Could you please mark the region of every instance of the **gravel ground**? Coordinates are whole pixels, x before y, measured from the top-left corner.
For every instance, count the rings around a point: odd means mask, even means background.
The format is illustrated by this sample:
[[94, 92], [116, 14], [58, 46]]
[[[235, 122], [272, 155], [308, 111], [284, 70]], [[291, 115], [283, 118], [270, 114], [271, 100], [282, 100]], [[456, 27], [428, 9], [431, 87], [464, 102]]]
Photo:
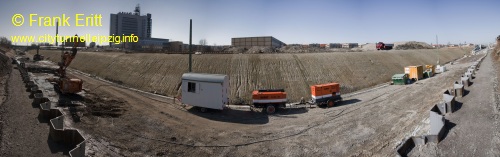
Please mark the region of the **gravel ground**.
[[463, 103], [462, 107], [455, 113], [445, 117], [457, 126], [451, 128], [449, 135], [440, 143], [438, 145], [440, 151], [439, 156], [500, 156], [500, 143], [498, 123], [500, 120], [499, 113], [496, 107], [495, 91], [494, 84], [497, 83], [496, 78], [496, 72], [493, 66], [491, 55], [488, 55], [481, 64], [480, 69], [475, 76], [476, 76], [471, 87], [466, 90], [469, 90], [469, 94], [462, 98], [456, 100]]
[[29, 99], [29, 93], [25, 91], [24, 83], [23, 83], [18, 69], [12, 70], [9, 65], [7, 68], [11, 71], [8, 77], [3, 77], [7, 79], [7, 84], [0, 84], [1, 85], [5, 85], [8, 95], [5, 101], [0, 106], [0, 113], [1, 117], [0, 122], [1, 127], [0, 134], [1, 138], [0, 149], [0, 156], [64, 156], [62, 152], [67, 152], [69, 148], [66, 148], [49, 140], [49, 125], [41, 120], [38, 119], [38, 108], [34, 108], [32, 105], [32, 99]]
[[488, 55], [482, 63], [473, 80], [473, 84], [465, 90], [469, 93], [462, 98], [455, 99], [461, 104], [459, 110], [444, 117], [451, 122], [447, 127], [450, 131], [440, 143], [436, 144], [428, 144], [414, 148], [410, 156], [500, 156], [500, 126], [499, 128], [500, 117], [497, 106], [499, 100], [495, 96], [497, 84], [497, 73], [494, 69], [491, 55]]

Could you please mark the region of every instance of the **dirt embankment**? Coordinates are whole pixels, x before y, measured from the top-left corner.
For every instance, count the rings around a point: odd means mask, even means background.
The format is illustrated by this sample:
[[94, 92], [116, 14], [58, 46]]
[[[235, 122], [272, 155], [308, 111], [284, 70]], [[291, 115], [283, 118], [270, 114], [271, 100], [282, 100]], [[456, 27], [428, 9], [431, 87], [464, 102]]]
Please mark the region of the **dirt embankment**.
[[494, 59], [499, 60], [500, 58], [500, 36], [498, 36], [497, 39], [495, 48], [493, 50], [493, 55]]
[[2, 147], [3, 140], [2, 142], [3, 124], [4, 119], [3, 114], [3, 108], [4, 102], [6, 99], [8, 95], [6, 88], [7, 80], [9, 76], [9, 74], [11, 70], [10, 64], [9, 60], [10, 61], [9, 57], [6, 56], [6, 49], [0, 47], [0, 150], [2, 150], [3, 145]]
[[[292, 101], [298, 101], [301, 97], [310, 98], [309, 85], [333, 82], [340, 82], [343, 94], [390, 81], [391, 76], [398, 73], [403, 73], [403, 67], [410, 65], [435, 64], [439, 57], [441, 63], [447, 62], [462, 57], [468, 50], [456, 49], [441, 49], [438, 58], [436, 50], [398, 50], [383, 52], [322, 53], [298, 54], [229, 54], [193, 55], [193, 72], [226, 74], [230, 76], [231, 100], [237, 97], [242, 97], [246, 102], [250, 100], [251, 91], [256, 89], [273, 88], [284, 88]], [[188, 66], [188, 56], [180, 54], [138, 54], [87, 52], [83, 52], [78, 54], [70, 67], [83, 71], [87, 73], [118, 82], [131, 87], [147, 91], [155, 92], [170, 96], [175, 96], [179, 94], [178, 87], [183, 73], [187, 72]], [[60, 51], [41, 51], [42, 54], [54, 61], [59, 61]]]

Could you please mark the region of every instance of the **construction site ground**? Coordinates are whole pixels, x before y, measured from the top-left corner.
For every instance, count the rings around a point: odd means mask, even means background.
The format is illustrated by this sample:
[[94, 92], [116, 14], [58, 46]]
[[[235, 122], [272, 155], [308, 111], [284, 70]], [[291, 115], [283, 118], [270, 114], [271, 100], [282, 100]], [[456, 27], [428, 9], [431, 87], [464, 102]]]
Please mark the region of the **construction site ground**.
[[380, 156], [394, 155], [396, 146], [406, 137], [412, 134], [415, 130], [428, 116], [428, 110], [442, 99], [442, 92], [454, 83], [472, 62], [451, 65], [447, 65], [448, 71], [429, 79], [422, 80], [410, 85], [402, 86], [383, 86], [375, 90], [345, 97], [343, 102], [332, 108], [293, 108], [282, 110], [274, 115], [267, 115], [257, 111], [251, 111], [247, 109], [229, 109], [222, 111], [213, 111], [209, 113], [201, 113], [190, 107], [185, 108], [169, 99], [138, 92], [120, 87], [78, 73], [72, 72], [74, 76], [82, 79], [86, 83], [87, 95], [92, 95], [96, 102], [102, 103], [104, 107], [112, 107], [109, 111], [121, 111], [110, 116], [103, 115], [85, 114], [81, 117], [81, 122], [75, 123], [75, 127], [81, 129], [85, 135], [89, 137], [87, 145], [89, 155], [120, 156], [138, 155], [199, 156], [213, 155], [230, 156], [327, 156], [373, 155]]
[[500, 128], [499, 124], [500, 120], [498, 101], [494, 95], [498, 95], [498, 83], [495, 69], [493, 66], [491, 54], [487, 56], [483, 62], [480, 69], [477, 73], [473, 82], [473, 85], [468, 89], [470, 94], [461, 99], [457, 100], [463, 103], [463, 104], [460, 110], [453, 114], [449, 115], [449, 120], [456, 125], [450, 131], [448, 138], [439, 143], [438, 148], [442, 148], [439, 155], [442, 156], [500, 156]]
[[476, 74], [472, 85], [466, 89], [466, 94], [464, 97], [455, 99], [459, 102], [459, 110], [445, 117], [450, 121], [446, 126], [449, 131], [444, 139], [438, 144], [433, 143], [418, 147], [414, 149], [412, 156], [500, 156], [500, 118], [499, 111], [500, 109], [498, 97], [498, 80], [497, 82], [498, 68], [493, 67], [499, 65], [493, 62], [492, 55], [488, 55], [484, 60]]
[[[429, 109], [441, 100], [443, 91], [452, 87], [454, 81], [458, 80], [475, 59], [471, 59], [446, 65], [448, 71], [428, 79], [424, 79], [410, 85], [382, 85], [373, 90], [361, 91], [345, 95], [343, 101], [332, 108], [291, 108], [280, 110], [275, 114], [269, 115], [248, 109], [231, 109], [202, 113], [189, 106], [185, 107], [178, 102], [166, 97], [131, 90], [76, 71], [70, 71], [68, 75], [84, 80], [84, 94], [87, 108], [79, 111], [72, 125], [83, 133], [87, 140], [86, 149], [89, 156], [209, 156], [393, 156], [397, 146], [407, 137], [424, 129], [425, 121], [429, 116]], [[18, 74], [13, 70], [7, 87], [9, 95], [6, 101], [1, 105], [2, 119], [2, 155], [26, 156], [39, 155], [59, 155], [60, 149], [52, 145], [48, 137], [48, 125], [38, 122], [36, 109], [32, 107], [31, 102]], [[491, 118], [487, 121], [476, 121], [468, 120], [468, 116], [484, 116], [478, 113], [466, 113], [465, 117], [458, 116], [468, 108], [464, 105], [457, 113], [456, 126], [437, 148], [456, 148], [454, 142], [446, 142], [454, 136], [458, 136], [475, 130], [467, 130], [467, 125], [459, 130], [458, 123], [473, 124], [485, 122], [481, 126], [488, 126], [493, 120], [497, 125], [498, 119], [493, 119], [492, 114], [483, 115]], [[477, 81], [471, 87], [493, 86], [490, 81]], [[493, 66], [483, 66], [478, 73], [491, 70], [493, 77], [496, 71], [487, 69]], [[478, 137], [492, 143], [496, 140], [485, 134], [484, 138]], [[443, 150], [443, 155], [461, 155]], [[457, 148], [467, 150], [465, 143]], [[467, 98], [475, 96], [471, 94], [463, 98], [465, 102]], [[18, 128], [25, 131], [11, 131]], [[488, 128], [492, 131], [499, 128]], [[456, 127], [456, 135], [452, 135]], [[477, 92], [478, 96], [484, 92]], [[458, 138], [454, 140], [468, 140]], [[32, 151], [23, 151], [28, 148]]]
[[49, 137], [49, 126], [47, 121], [38, 118], [39, 109], [32, 104], [33, 100], [29, 98], [29, 92], [27, 92], [18, 70], [13, 68], [10, 64], [10, 58], [0, 53], [2, 60], [5, 57], [8, 64], [0, 68], [6, 73], [2, 73], [2, 78], [0, 86], [2, 86], [2, 96], [6, 96], [2, 104], [1, 102], [0, 109], [0, 156], [64, 156], [64, 152], [68, 152], [70, 148], [64, 145], [53, 142]]

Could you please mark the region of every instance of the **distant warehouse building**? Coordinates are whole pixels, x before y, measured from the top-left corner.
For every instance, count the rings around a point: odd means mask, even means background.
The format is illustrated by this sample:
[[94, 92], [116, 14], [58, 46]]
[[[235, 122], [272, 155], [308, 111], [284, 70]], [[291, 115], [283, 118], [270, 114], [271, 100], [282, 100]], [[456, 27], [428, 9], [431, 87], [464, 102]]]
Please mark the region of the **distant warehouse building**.
[[342, 44], [338, 43], [330, 43], [329, 46], [329, 48], [342, 48]]
[[314, 48], [319, 48], [320, 46], [321, 45], [317, 43], [316, 43], [309, 44], [309, 47]]
[[248, 49], [249, 48], [253, 46], [263, 46], [270, 47], [279, 48], [286, 45], [286, 44], [275, 38], [271, 36], [265, 36], [261, 37], [248, 37], [232, 38], [231, 45], [237, 47], [243, 47]]
[[156, 50], [167, 49], [168, 47], [169, 40], [168, 39], [154, 38], [149, 38], [147, 39], [143, 39], [139, 40], [139, 42], [141, 46], [141, 48], [146, 49], [154, 49]]
[[356, 48], [360, 45], [357, 43], [344, 43], [343, 45], [342, 43], [342, 48]]

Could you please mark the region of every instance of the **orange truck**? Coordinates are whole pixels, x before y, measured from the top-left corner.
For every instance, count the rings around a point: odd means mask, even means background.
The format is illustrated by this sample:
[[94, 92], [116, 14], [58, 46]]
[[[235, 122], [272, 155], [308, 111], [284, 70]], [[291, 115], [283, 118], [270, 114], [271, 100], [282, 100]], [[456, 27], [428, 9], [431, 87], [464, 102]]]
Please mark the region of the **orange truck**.
[[265, 90], [256, 90], [252, 92], [252, 102], [254, 107], [259, 108], [265, 108], [267, 113], [270, 114], [275, 113], [276, 109], [282, 107], [282, 108], [286, 107], [287, 99], [287, 95], [284, 89], [267, 89]]
[[315, 85], [311, 86], [311, 98], [312, 96], [311, 102], [319, 106], [325, 105], [328, 107], [333, 107], [335, 103], [335, 101], [342, 101], [340, 89], [340, 84], [338, 83], [326, 83], [328, 84], [323, 84]]

